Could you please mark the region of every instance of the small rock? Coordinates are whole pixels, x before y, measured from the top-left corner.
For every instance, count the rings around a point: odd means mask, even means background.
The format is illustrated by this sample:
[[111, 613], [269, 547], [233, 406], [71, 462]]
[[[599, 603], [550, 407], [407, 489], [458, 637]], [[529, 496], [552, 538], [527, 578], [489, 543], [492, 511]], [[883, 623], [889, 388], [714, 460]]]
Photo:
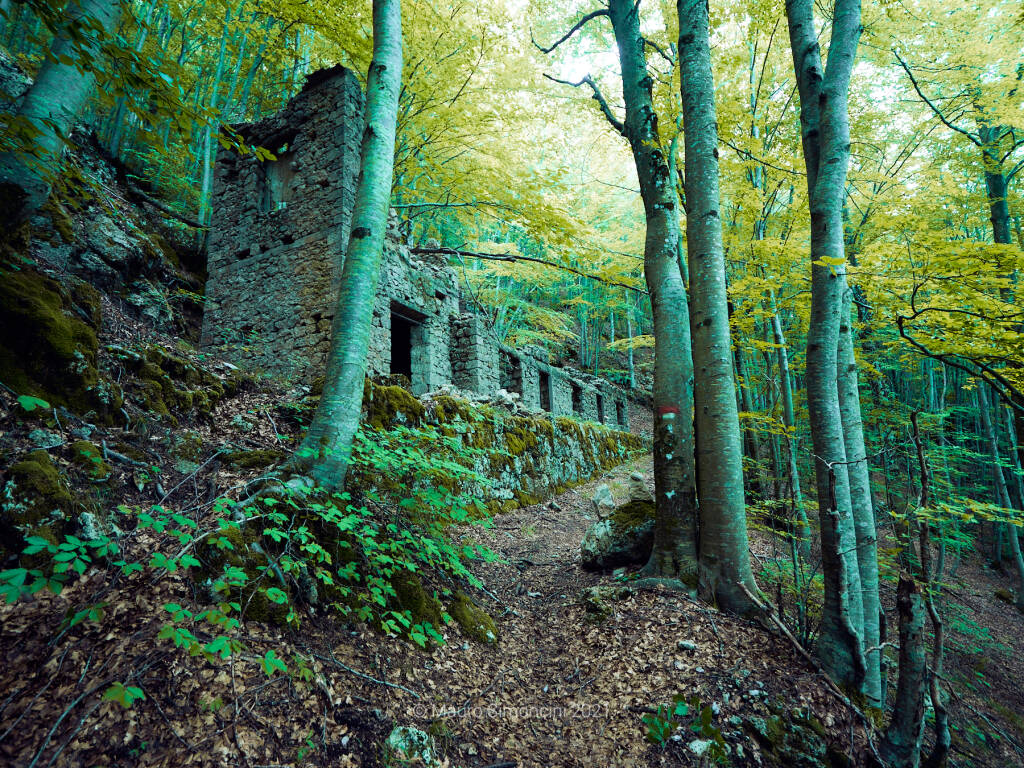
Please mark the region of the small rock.
[[28, 436], [33, 445], [39, 448], [46, 449], [55, 448], [63, 444], [63, 440], [60, 434], [42, 429], [35, 429], [30, 432]]
[[703, 756], [708, 750], [713, 742], [710, 740], [696, 739], [688, 744], [689, 750], [695, 755], [699, 757]]
[[385, 743], [385, 750], [392, 759], [392, 763], [400, 761], [407, 762], [420, 762], [428, 768], [432, 768], [442, 765], [437, 757], [432, 738], [426, 733], [418, 729], [406, 726], [400, 726], [392, 730]]
[[548, 507], [554, 511], [561, 511], [561, 507], [556, 501], [552, 500], [548, 503]]
[[676, 670], [681, 670], [685, 669], [685, 664], [684, 666], [683, 662], [676, 660], [673, 665]]
[[689, 641], [683, 640], [678, 640], [677, 643], [677, 648], [681, 650], [691, 651], [695, 651], [697, 648], [697, 644]]
[[647, 501], [654, 502], [654, 497], [647, 485], [644, 475], [638, 471], [634, 471], [630, 476], [629, 481], [629, 499], [632, 501]]
[[599, 520], [602, 520], [610, 516], [615, 509], [615, 502], [610, 487], [606, 484], [602, 484], [596, 488], [591, 500]]

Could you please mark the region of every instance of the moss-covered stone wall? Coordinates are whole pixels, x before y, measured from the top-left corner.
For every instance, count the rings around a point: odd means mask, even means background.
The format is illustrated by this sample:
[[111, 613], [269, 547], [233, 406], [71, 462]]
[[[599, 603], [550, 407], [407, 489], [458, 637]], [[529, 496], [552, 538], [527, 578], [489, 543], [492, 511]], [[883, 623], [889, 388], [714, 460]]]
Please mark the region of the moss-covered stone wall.
[[368, 383], [364, 396], [364, 423], [378, 429], [402, 424], [410, 426], [432, 426], [447, 436], [460, 436], [465, 445], [477, 450], [472, 459], [476, 472], [490, 480], [489, 486], [474, 489], [481, 501], [495, 510], [506, 510], [532, 504], [586, 481], [650, 448], [645, 438], [597, 423], [563, 416], [511, 411], [447, 395], [437, 396], [422, 402], [401, 386], [372, 385]]

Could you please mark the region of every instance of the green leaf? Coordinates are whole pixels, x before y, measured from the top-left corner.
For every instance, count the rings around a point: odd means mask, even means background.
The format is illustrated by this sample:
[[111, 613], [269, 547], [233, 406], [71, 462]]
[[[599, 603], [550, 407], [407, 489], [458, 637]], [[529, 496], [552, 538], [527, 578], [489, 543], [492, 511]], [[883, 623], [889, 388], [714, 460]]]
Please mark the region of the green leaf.
[[272, 649], [267, 651], [260, 663], [263, 670], [268, 677], [273, 676], [277, 671], [286, 672], [287, 668], [284, 662], [280, 659], [276, 657], [275, 651]]
[[47, 410], [51, 408], [51, 405], [45, 400], [29, 395], [21, 395], [16, 399], [19, 405], [25, 412], [31, 412], [40, 409]]
[[126, 709], [131, 707], [134, 701], [146, 698], [142, 689], [134, 686], [126, 686], [120, 682], [116, 682], [107, 689], [101, 698], [105, 701], [115, 701], [120, 704]]

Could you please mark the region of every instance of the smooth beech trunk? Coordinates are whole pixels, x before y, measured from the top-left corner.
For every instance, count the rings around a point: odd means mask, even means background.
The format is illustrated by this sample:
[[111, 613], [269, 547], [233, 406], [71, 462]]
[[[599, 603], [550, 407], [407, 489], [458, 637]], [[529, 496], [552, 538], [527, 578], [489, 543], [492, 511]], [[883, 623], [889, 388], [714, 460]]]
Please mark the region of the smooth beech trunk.
[[334, 319], [324, 392], [309, 430], [297, 453], [299, 466], [308, 466], [310, 476], [324, 488], [335, 491], [342, 488], [360, 418], [374, 300], [377, 293], [392, 185], [397, 112], [403, 62], [400, 0], [373, 0], [373, 55], [367, 76], [365, 125], [361, 153], [361, 163], [351, 221], [351, 232], [342, 271]]
[[0, 218], [12, 223], [26, 221], [48, 200], [53, 180], [59, 175], [62, 150], [76, 119], [94, 93], [95, 79], [92, 69], [80, 69], [74, 65], [84, 57], [84, 67], [97, 67], [103, 40], [111, 35], [120, 12], [119, 0], [75, 0], [66, 8], [66, 23], [52, 41], [50, 50], [30, 88], [24, 96], [18, 110], [17, 118], [36, 133], [29, 142], [28, 152], [7, 152], [0, 155]]
[[653, 397], [654, 419], [654, 468], [656, 501], [655, 544], [644, 573], [654, 577], [678, 579], [695, 587], [697, 580], [696, 505], [692, 385], [693, 372], [687, 295], [678, 265], [679, 214], [675, 189], [659, 133], [652, 95], [653, 80], [648, 73], [637, 5], [631, 0], [610, 0], [608, 9], [618, 48], [625, 107], [624, 134], [630, 144], [638, 176], [646, 217], [644, 269], [651, 300], [655, 342]]
[[850, 149], [848, 109], [848, 89], [861, 29], [859, 0], [837, 0], [834, 7], [828, 63], [823, 71], [811, 0], [786, 0], [786, 11], [800, 101], [801, 136], [807, 177], [811, 224], [811, 314], [807, 337], [806, 388], [820, 518], [824, 599], [817, 653], [826, 672], [842, 686], [860, 691], [866, 674], [861, 642], [863, 609], [850, 490], [847, 452], [840, 404], [838, 374], [840, 330], [845, 284], [843, 208]]
[[720, 208], [718, 158], [714, 87], [710, 58], [708, 0], [678, 0], [679, 46], [684, 137], [684, 171], [687, 208], [687, 249], [690, 284], [696, 445], [700, 528], [700, 591], [704, 597], [712, 599], [725, 609], [737, 613], [754, 613], [757, 609], [740, 585], [753, 593], [756, 589], [750, 567], [746, 522], [742, 461], [743, 449], [733, 372]]
[[[851, 287], [845, 286], [840, 321], [840, 337], [838, 353], [838, 387], [843, 431], [847, 456], [850, 493], [856, 543], [856, 558], [860, 581], [860, 595], [850, 597], [861, 601], [863, 647], [875, 650], [880, 644], [881, 611], [877, 554], [877, 533], [870, 484], [870, 475], [864, 437], [851, 311], [853, 292]], [[870, 705], [876, 708], [884, 707], [882, 696], [881, 649], [865, 653], [865, 677], [863, 691]]]

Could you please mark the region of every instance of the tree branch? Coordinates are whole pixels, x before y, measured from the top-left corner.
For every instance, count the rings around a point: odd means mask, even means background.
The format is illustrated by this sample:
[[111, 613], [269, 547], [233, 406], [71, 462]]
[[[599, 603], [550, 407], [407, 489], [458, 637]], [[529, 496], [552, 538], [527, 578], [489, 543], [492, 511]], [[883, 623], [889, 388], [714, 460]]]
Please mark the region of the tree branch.
[[592, 98], [598, 102], [602, 112], [608, 121], [617, 132], [624, 136], [626, 135], [626, 129], [624, 124], [615, 117], [602, 93], [590, 74], [585, 75], [580, 81], [576, 82], [560, 79], [545, 73], [544, 77], [554, 82], [567, 85], [578, 88], [586, 83], [592, 90]]
[[610, 16], [609, 10], [605, 7], [585, 15], [566, 33], [558, 40], [549, 47], [543, 47], [535, 41], [531, 27], [531, 41], [537, 49], [546, 54], [550, 53], [584, 27], [587, 23], [595, 18], [606, 16]]
[[970, 132], [952, 123], [946, 117], [941, 111], [922, 91], [908, 64], [903, 60], [894, 48], [892, 53], [908, 75], [913, 86], [918, 95], [929, 107], [940, 120], [944, 124], [952, 130], [965, 136], [979, 147], [983, 147], [981, 141]]
[[512, 254], [489, 254], [442, 247], [413, 247], [409, 251], [414, 254], [440, 254], [494, 261], [515, 262], [529, 262], [536, 263], [571, 273], [581, 277], [599, 282], [610, 286], [621, 287], [643, 295], [648, 295], [647, 291], [634, 285], [612, 280], [588, 273], [573, 267], [534, 257]]

